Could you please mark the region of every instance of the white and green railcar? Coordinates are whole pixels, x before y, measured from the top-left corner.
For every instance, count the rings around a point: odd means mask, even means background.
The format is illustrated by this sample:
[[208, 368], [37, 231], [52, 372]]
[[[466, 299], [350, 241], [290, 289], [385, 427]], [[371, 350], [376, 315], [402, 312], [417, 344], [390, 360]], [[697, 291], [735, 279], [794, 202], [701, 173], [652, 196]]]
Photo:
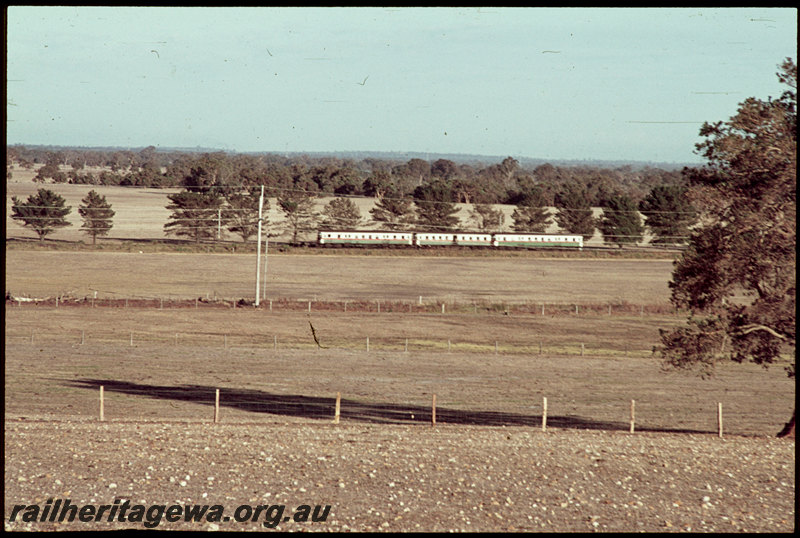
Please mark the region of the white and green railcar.
[[412, 246], [413, 233], [407, 232], [371, 231], [343, 230], [337, 230], [333, 231], [319, 231], [318, 242], [321, 245], [366, 246], [372, 245], [385, 245]]
[[561, 234], [512, 234], [498, 233], [494, 235], [494, 246], [499, 247], [526, 248], [576, 248], [582, 251], [583, 245], [583, 235]]

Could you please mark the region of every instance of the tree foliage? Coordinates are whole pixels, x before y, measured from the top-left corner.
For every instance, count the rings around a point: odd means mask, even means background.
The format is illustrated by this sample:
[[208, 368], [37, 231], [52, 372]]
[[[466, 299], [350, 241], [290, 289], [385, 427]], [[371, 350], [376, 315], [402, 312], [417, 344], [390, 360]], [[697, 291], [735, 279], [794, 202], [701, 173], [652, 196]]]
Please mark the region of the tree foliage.
[[[660, 352], [666, 367], [699, 368], [702, 375], [711, 375], [715, 364], [723, 360], [750, 361], [767, 366], [784, 354], [794, 357], [795, 339], [796, 234], [796, 65], [788, 58], [782, 65], [777, 78], [789, 88], [777, 99], [746, 98], [730, 121], [703, 125], [699, 134], [706, 139], [697, 145], [697, 150], [708, 162], [702, 167], [685, 170], [693, 203], [700, 213], [701, 226], [693, 231], [687, 250], [676, 263], [671, 282], [672, 302], [678, 307], [689, 309], [691, 313], [686, 325], [673, 330], [662, 330]], [[787, 368], [790, 377], [794, 375], [794, 360]]]
[[650, 192], [642, 201], [639, 207], [645, 219], [646, 225], [653, 236], [651, 243], [658, 244], [685, 244], [688, 240], [691, 226], [697, 221], [697, 215], [687, 196], [687, 190], [685, 186], [679, 185], [659, 185], [652, 188]]
[[11, 218], [20, 222], [22, 226], [33, 230], [38, 235], [40, 240], [44, 240], [45, 237], [60, 228], [72, 225], [65, 218], [71, 211], [71, 207], [65, 205], [65, 199], [51, 190], [45, 189], [39, 189], [36, 194], [29, 196], [25, 202], [20, 201], [16, 196], [12, 197], [12, 213]]
[[323, 208], [322, 215], [323, 219], [322, 226], [330, 228], [356, 228], [362, 221], [361, 213], [355, 202], [348, 198], [334, 198]]
[[636, 205], [631, 199], [623, 195], [618, 195], [608, 199], [603, 209], [603, 214], [599, 221], [599, 227], [606, 243], [612, 243], [621, 247], [626, 244], [635, 244], [641, 242], [643, 238], [644, 227]]
[[475, 203], [470, 213], [470, 218], [479, 231], [488, 233], [501, 231], [503, 224], [505, 220], [505, 216], [501, 209], [495, 209], [489, 204], [485, 204]]
[[83, 220], [82, 230], [92, 237], [92, 244], [95, 245], [97, 236], [103, 236], [107, 235], [113, 226], [112, 220], [115, 214], [104, 195], [99, 195], [96, 191], [92, 190], [81, 200], [83, 205], [79, 207], [78, 212]]
[[168, 221], [164, 226], [165, 233], [169, 235], [184, 236], [192, 238], [196, 242], [206, 239], [214, 239], [218, 237], [221, 226], [226, 223], [221, 217], [221, 211], [224, 200], [222, 196], [210, 190], [200, 191], [188, 191], [167, 195], [171, 203], [166, 206], [171, 212]]
[[512, 218], [514, 222], [513, 228], [515, 232], [545, 233], [551, 225], [551, 218], [544, 191], [539, 185], [533, 185], [526, 189], [516, 195], [519, 200], [517, 206], [512, 214]]
[[[258, 226], [260, 187], [253, 186], [244, 192], [229, 192], [224, 196], [225, 204], [222, 213], [227, 228], [230, 232], [235, 233], [242, 237], [242, 241], [246, 242], [258, 232]], [[265, 197], [262, 209], [262, 228], [266, 228], [268, 221], [269, 200]]]
[[306, 192], [296, 191], [289, 191], [278, 197], [277, 201], [279, 208], [284, 215], [286, 228], [292, 232], [292, 243], [297, 243], [299, 234], [303, 233], [307, 233], [314, 230], [316, 226], [316, 222], [319, 215], [314, 209], [315, 196]]
[[403, 197], [399, 191], [387, 189], [384, 195], [378, 197], [374, 207], [370, 209], [370, 213], [372, 220], [381, 225], [381, 227], [389, 230], [401, 230], [410, 227], [415, 221], [413, 202], [410, 198]]
[[555, 204], [557, 208], [555, 219], [561, 229], [566, 232], [583, 235], [584, 240], [589, 240], [595, 234], [596, 222], [592, 212], [592, 203], [585, 187], [571, 183], [566, 185], [555, 195]]
[[[452, 201], [452, 191], [448, 183], [438, 180], [416, 188], [414, 192], [414, 201], [417, 213], [417, 224], [427, 231], [450, 231], [456, 229], [460, 223], [460, 219], [455, 215], [459, 210]], [[440, 159], [437, 163], [445, 161]]]

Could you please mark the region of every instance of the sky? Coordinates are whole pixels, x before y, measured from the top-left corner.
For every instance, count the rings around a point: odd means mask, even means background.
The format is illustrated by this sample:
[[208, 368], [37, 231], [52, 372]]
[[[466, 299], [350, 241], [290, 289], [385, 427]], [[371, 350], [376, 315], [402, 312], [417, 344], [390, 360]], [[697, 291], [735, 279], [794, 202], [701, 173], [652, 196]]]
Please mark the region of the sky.
[[694, 151], [702, 122], [727, 121], [746, 97], [778, 97], [784, 89], [775, 74], [786, 56], [797, 60], [797, 10], [785, 8], [639, 8], [384, 8], [32, 7], [14, 6], [7, 8], [7, 144], [142, 148], [212, 148], [233, 152], [314, 152], [369, 151], [526, 157], [559, 160], [602, 160], [689, 163], [703, 162]]

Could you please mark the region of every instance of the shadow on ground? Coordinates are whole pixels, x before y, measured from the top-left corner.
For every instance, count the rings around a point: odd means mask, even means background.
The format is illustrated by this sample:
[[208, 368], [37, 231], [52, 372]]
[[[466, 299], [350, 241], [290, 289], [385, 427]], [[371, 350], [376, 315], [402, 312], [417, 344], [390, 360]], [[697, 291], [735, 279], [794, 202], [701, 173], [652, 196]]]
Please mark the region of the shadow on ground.
[[[259, 390], [222, 388], [220, 392], [220, 407], [231, 408], [248, 412], [297, 417], [320, 420], [332, 420], [335, 406], [335, 398], [279, 394], [274, 394]], [[79, 379], [75, 380], [61, 380], [65, 386], [95, 390], [103, 385], [104, 391], [155, 399], [181, 401], [210, 406], [214, 405], [216, 387], [196, 385], [164, 386], [100, 379]], [[431, 421], [432, 407], [386, 403], [368, 403], [347, 399], [340, 399], [340, 419], [372, 423], [405, 424]], [[541, 427], [542, 416], [515, 413], [453, 409], [436, 406], [436, 423], [484, 426], [520, 426]], [[554, 428], [561, 428], [628, 431], [629, 424], [621, 422], [609, 422], [593, 420], [574, 415], [558, 416], [547, 415], [547, 425]], [[646, 431], [680, 433], [711, 433], [703, 430], [641, 428], [637, 427], [637, 431]]]

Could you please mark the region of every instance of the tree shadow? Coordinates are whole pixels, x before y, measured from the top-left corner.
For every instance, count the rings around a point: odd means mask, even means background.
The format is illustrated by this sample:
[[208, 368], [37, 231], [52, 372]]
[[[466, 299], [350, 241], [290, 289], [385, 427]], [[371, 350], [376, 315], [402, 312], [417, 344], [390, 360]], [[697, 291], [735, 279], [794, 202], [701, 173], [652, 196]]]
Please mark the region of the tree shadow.
[[[259, 390], [220, 388], [220, 406], [250, 412], [331, 421], [334, 414], [335, 398], [297, 395], [275, 394]], [[103, 385], [104, 391], [155, 399], [180, 401], [209, 406], [214, 405], [216, 387], [201, 385], [164, 386], [120, 381], [83, 378], [74, 380], [61, 380], [63, 385], [78, 388], [95, 390]], [[395, 424], [410, 424], [431, 421], [432, 410], [430, 406], [364, 402], [342, 398], [340, 402], [340, 419], [370, 423]], [[485, 426], [518, 426], [541, 427], [541, 415], [457, 409], [436, 406], [436, 424], [455, 424]], [[622, 422], [597, 421], [574, 415], [554, 416], [548, 414], [547, 425], [554, 428], [617, 431], [629, 431], [629, 424]], [[701, 430], [652, 428], [642, 427], [636, 431], [707, 434], [711, 432]]]

